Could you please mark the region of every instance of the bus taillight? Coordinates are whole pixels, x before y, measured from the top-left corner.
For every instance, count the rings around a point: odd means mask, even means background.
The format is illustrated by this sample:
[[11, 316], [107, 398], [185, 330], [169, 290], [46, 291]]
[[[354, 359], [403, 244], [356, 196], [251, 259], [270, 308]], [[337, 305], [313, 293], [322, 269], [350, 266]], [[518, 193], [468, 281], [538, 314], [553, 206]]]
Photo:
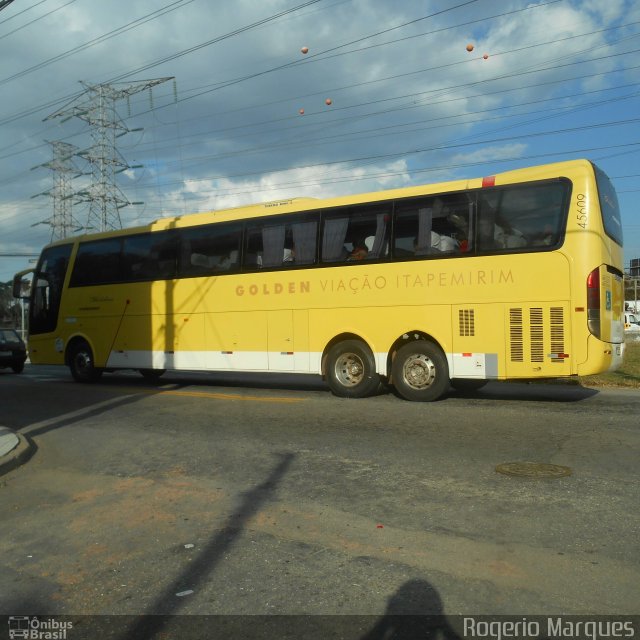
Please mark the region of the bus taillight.
[[595, 268], [587, 277], [587, 306], [588, 328], [591, 333], [599, 339], [601, 335], [600, 324], [600, 277], [599, 268]]

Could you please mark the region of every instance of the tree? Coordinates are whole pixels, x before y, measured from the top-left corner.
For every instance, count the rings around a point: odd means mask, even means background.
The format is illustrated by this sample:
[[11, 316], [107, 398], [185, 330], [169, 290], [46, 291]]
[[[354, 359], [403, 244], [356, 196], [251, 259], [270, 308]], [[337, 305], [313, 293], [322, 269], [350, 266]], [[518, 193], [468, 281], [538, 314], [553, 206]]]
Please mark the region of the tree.
[[5, 327], [19, 327], [21, 320], [21, 312], [19, 302], [13, 298], [12, 285], [12, 281], [5, 283], [0, 283], [0, 326]]

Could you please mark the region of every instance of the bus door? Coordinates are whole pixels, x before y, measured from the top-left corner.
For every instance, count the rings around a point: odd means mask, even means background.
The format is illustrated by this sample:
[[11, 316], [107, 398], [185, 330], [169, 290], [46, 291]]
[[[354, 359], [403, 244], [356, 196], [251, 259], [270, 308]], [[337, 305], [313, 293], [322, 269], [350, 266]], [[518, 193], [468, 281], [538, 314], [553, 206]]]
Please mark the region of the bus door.
[[295, 361], [293, 325], [293, 310], [277, 310], [267, 312], [268, 320], [268, 360], [269, 370], [280, 371], [294, 371], [295, 367]]
[[310, 360], [308, 314], [307, 310], [276, 310], [267, 312], [268, 322], [268, 358], [269, 370], [282, 371], [309, 372], [310, 368]]

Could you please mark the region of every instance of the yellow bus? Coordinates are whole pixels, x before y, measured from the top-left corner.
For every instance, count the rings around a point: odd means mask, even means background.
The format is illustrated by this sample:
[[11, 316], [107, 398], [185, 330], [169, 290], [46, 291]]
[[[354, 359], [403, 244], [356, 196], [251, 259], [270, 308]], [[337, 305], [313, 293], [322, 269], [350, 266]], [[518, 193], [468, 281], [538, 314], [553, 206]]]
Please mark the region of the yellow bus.
[[[157, 220], [147, 226], [70, 238], [48, 245], [42, 252], [31, 282], [29, 313], [29, 352], [32, 363], [67, 364], [76, 381], [93, 382], [104, 372], [132, 368], [153, 379], [168, 370], [320, 373], [337, 396], [362, 398], [375, 392], [383, 381], [407, 400], [433, 401], [453, 388], [477, 389], [489, 380], [539, 379], [587, 375], [615, 369], [621, 362], [624, 348], [623, 312], [622, 229], [616, 194], [605, 173], [585, 159], [514, 170], [479, 178], [327, 199], [293, 199]], [[16, 292], [26, 272], [15, 275]]]

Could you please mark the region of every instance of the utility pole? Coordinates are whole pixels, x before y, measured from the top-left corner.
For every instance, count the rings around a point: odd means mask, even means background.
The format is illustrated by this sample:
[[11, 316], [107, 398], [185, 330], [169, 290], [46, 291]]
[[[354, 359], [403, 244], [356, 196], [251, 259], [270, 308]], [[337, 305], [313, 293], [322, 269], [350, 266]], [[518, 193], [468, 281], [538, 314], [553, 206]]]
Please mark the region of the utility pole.
[[32, 168], [46, 167], [53, 172], [53, 188], [49, 191], [44, 192], [31, 197], [37, 197], [41, 195], [50, 195], [53, 200], [53, 216], [45, 220], [38, 222], [33, 225], [46, 224], [50, 225], [52, 230], [51, 241], [62, 239], [81, 229], [82, 225], [78, 223], [73, 214], [73, 198], [72, 179], [81, 175], [74, 162], [74, 157], [78, 151], [77, 146], [61, 141], [46, 141], [52, 146], [52, 160]]
[[168, 77], [130, 83], [98, 84], [82, 83], [86, 90], [77, 100], [55, 113], [48, 116], [45, 120], [63, 116], [62, 123], [73, 117], [79, 117], [91, 126], [92, 145], [88, 150], [77, 153], [88, 161], [91, 171], [91, 183], [87, 188], [75, 193], [79, 201], [89, 203], [89, 211], [86, 226], [87, 230], [102, 231], [121, 228], [120, 209], [131, 204], [143, 204], [139, 202], [130, 202], [117, 185], [116, 175], [128, 169], [135, 168], [143, 165], [130, 166], [118, 152], [116, 146], [116, 140], [128, 133], [140, 129], [128, 129], [117, 113], [116, 105], [118, 101], [145, 90], [150, 90], [154, 86], [172, 79]]

